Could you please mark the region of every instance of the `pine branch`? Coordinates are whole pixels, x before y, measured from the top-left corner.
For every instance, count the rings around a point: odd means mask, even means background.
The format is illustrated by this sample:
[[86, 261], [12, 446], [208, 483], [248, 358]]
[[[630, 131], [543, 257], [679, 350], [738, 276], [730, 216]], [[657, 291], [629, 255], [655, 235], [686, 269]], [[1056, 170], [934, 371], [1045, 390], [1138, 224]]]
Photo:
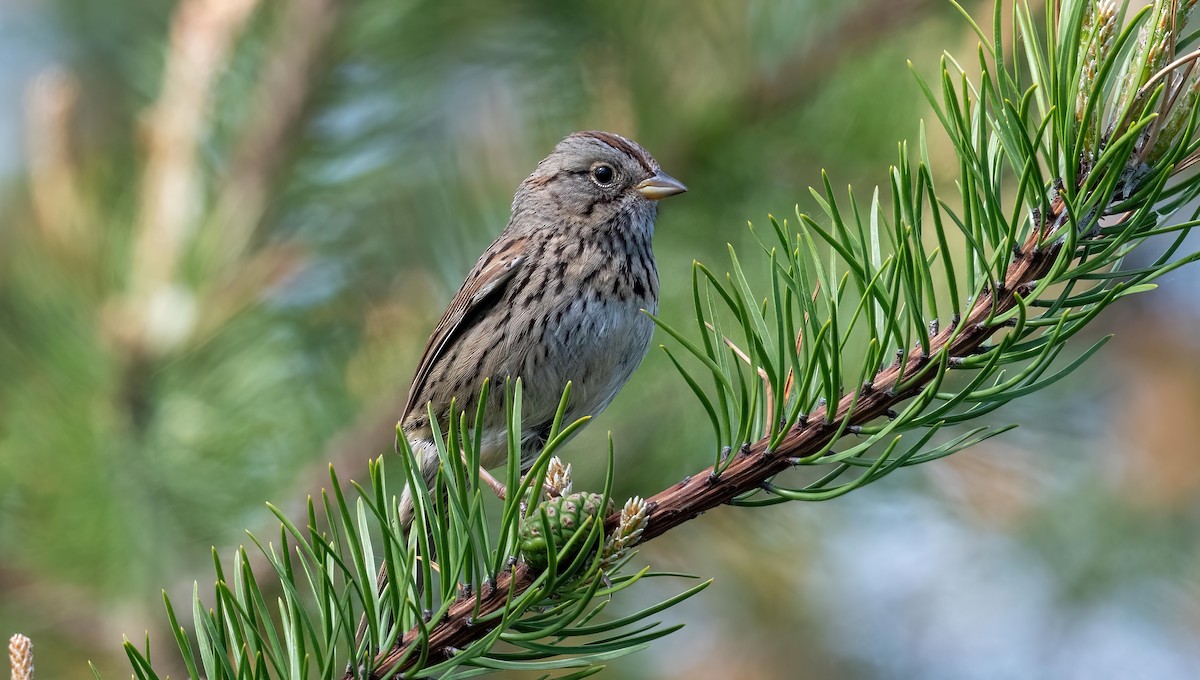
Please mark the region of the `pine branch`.
[[278, 175], [294, 150], [295, 142], [306, 121], [313, 92], [325, 75], [327, 67], [322, 61], [350, 4], [347, 0], [292, 0], [286, 6], [274, 39], [269, 59], [256, 92], [251, 97], [254, 112], [235, 143], [230, 169], [213, 212], [212, 222], [220, 231], [218, 256], [227, 269], [234, 269], [251, 242], [262, 217], [270, 191], [278, 181]]
[[[1007, 327], [1003, 324], [989, 324], [987, 320], [1015, 307], [1020, 293], [1047, 274], [1063, 251], [1061, 242], [1043, 248], [1042, 240], [1067, 223], [1065, 205], [1060, 198], [1053, 203], [1054, 211], [1044, 217], [1042, 226], [1029, 236], [998, 289], [981, 296], [958, 324], [944, 329], [934, 339], [929, 353], [919, 347], [908, 352], [908, 359], [878, 373], [869, 385], [843, 397], [832, 414], [825, 406], [812, 413], [805, 424], [794, 427], [775, 450], [769, 448], [770, 438], [766, 436], [738, 453], [735, 460], [719, 472], [713, 465], [648, 498], [649, 515], [641, 542], [645, 542], [759, 487], [793, 465], [792, 461], [825, 449], [835, 440], [853, 433], [854, 427], [887, 415], [893, 408], [917, 395], [937, 374], [927, 369], [932, 362], [951, 363], [975, 353], [989, 338]], [[481, 615], [499, 611], [511, 597], [522, 593], [532, 582], [531, 572], [523, 562], [496, 580], [496, 588], [455, 605], [443, 621], [427, 633], [427, 647], [433, 655], [445, 655], [489, 634], [491, 626], [475, 622]], [[404, 641], [423, 641], [419, 630], [413, 629], [403, 636], [400, 646], [377, 658], [375, 668], [391, 668], [404, 656], [415, 662], [419, 655], [412, 654]], [[620, 520], [620, 512], [610, 514], [605, 520], [606, 534], [615, 530]]]
[[[1176, 58], [1195, 38], [1182, 32], [1196, 0], [1162, 0], [1127, 17], [1109, 2], [1067, 0], [1038, 27], [1027, 4], [1013, 9], [1014, 42], [1001, 44], [1002, 10], [994, 13], [994, 42], [967, 16], [981, 40], [979, 85], [948, 55], [943, 59], [939, 100], [925, 81], [920, 82], [959, 158], [958, 211], [939, 196], [922, 131], [914, 159], [904, 144], [890, 175], [890, 211], [875, 194], [865, 211], [850, 192], [849, 209], [840, 205], [827, 178], [813, 196], [823, 215], [819, 221], [801, 213], [795, 231], [771, 218], [775, 241], [763, 242], [770, 292], [755, 294], [735, 252], [724, 282], [699, 263], [692, 270], [698, 341], [654, 319], [700, 367], [700, 380], [667, 347], [663, 348], [709, 417], [715, 436], [714, 464], [618, 515], [601, 518], [613, 489], [612, 451], [603, 494], [572, 491], [567, 467], [553, 464], [553, 453], [585, 422], [563, 423], [571, 391], [567, 385], [545, 448], [520, 479], [521, 397], [520, 379], [505, 387], [509, 440], [507, 491], [498, 528], [488, 521], [479, 473], [482, 411], [430, 423], [440, 467], [432, 489], [423, 482], [407, 440], [399, 435], [397, 462], [416, 506], [414, 524], [406, 531], [385, 479], [383, 459], [372, 465], [370, 489], [354, 484], [354, 501], [331, 469], [329, 491], [309, 500], [304, 530], [273, 508], [281, 524], [279, 545], [253, 539], [284, 588], [277, 612], [267, 606], [246, 551], [239, 549], [230, 581], [218, 559], [213, 608], [192, 597], [197, 645], [187, 638], [168, 599], [166, 609], [190, 675], [216, 677], [304, 675], [385, 678], [400, 674], [466, 678], [486, 669], [581, 669], [576, 678], [671, 631], [642, 621], [705, 588], [702, 584], [636, 614], [593, 625], [609, 596], [649, 574], [622, 574], [631, 545], [658, 536], [718, 506], [833, 499], [904, 467], [941, 458], [1008, 429], [979, 428], [931, 445], [940, 428], [973, 419], [1052, 383], [1090, 358], [1102, 341], [1047, 375], [1069, 339], [1116, 299], [1152, 289], [1152, 280], [1200, 256], [1175, 257], [1191, 228], [1200, 225], [1200, 208], [1181, 221], [1177, 214], [1200, 197], [1200, 177], [1181, 174], [1200, 159], [1200, 75], [1193, 66], [1200, 50]], [[1151, 265], [1125, 270], [1122, 258], [1149, 237], [1171, 234], [1175, 241]], [[822, 466], [824, 475], [798, 490], [782, 487], [776, 476], [800, 466]], [[125, 644], [138, 677], [153, 677], [148, 654]], [[745, 339], [743, 350], [722, 329], [722, 319]], [[379, 588], [373, 578], [382, 563], [391, 577]], [[503, 640], [516, 651], [492, 649]]]
[[[919, 337], [925, 321], [913, 321], [902, 336], [919, 340], [898, 353], [891, 365], [873, 372], [862, 385], [842, 395], [840, 388], [844, 381], [840, 369], [843, 341], [835, 328], [833, 344], [825, 358], [834, 367], [814, 394], [827, 394], [832, 387], [840, 389], [833, 409], [819, 400], [816, 407], [789, 420], [781, 399], [774, 405], [770, 393], [780, 393], [782, 366], [772, 364], [773, 356], [762, 314], [753, 310], [759, 303], [750, 295], [735, 256], [730, 292], [720, 289], [715, 279], [709, 279], [740, 319], [751, 344], [748, 354], [737, 350], [716, 328], [704, 321], [697, 287], [697, 313], [718, 339], [723, 340], [762, 377], [764, 397], [757, 395], [741, 399], [743, 420], [755, 418], [755, 407], [763, 407], [768, 412], [758, 417], [768, 421], [758, 441], [743, 443], [731, 457], [726, 452], [712, 465], [648, 499], [649, 515], [641, 540], [649, 540], [719, 506], [735, 502], [761, 489], [787, 499], [789, 494], [773, 486], [772, 479], [795, 465], [835, 461], [829, 454], [834, 443], [852, 434], [861, 434], [866, 426], [882, 418], [896, 419], [901, 406], [923, 397], [933, 399], [938, 395], [934, 391], [948, 371], [963, 367], [966, 361], [989, 351], [997, 359], [989, 367], [1013, 361], [1015, 356], [1037, 356], [1048, 364], [1064, 324], [1070, 319], [1077, 326], [1091, 318], [1088, 309], [1095, 311], [1119, 297], [1123, 284], [1072, 297], [1070, 287], [1106, 265], [1118, 266], [1121, 257], [1113, 255], [1123, 243], [1128, 251], [1158, 224], [1154, 206], [1164, 197], [1180, 194], [1195, 195], [1195, 180], [1184, 182], [1185, 189], [1166, 189], [1166, 180], [1195, 161], [1197, 145], [1190, 140], [1196, 128], [1195, 98], [1187, 99], [1182, 93], [1195, 90], [1191, 67], [1180, 75], [1179, 70], [1197, 57], [1174, 58], [1175, 39], [1159, 37], [1181, 29], [1194, 2], [1162, 2], [1132, 18], [1133, 26], [1142, 21], [1141, 38], [1130, 62], [1140, 69], [1140, 76], [1127, 79], [1122, 91], [1127, 103], [1118, 102], [1103, 135], [1086, 135], [1087, 129], [1099, 127], [1096, 100], [1103, 100], [1103, 82], [1099, 74], [1114, 63], [1120, 46], [1113, 50], [1116, 14], [1112, 5], [1077, 4], [1063, 11], [1065, 28], [1079, 30], [1081, 64], [1077, 66], [1078, 80], [1079, 100], [1074, 119], [1055, 118], [1054, 108], [1043, 104], [1046, 120], [1060, 125], [1051, 131], [1055, 144], [1062, 144], [1063, 152], [1043, 162], [1059, 171], [1043, 199], [1029, 202], [1042, 207], [1030, 210], [1028, 227], [1022, 240], [1015, 240], [1015, 221], [984, 223], [979, 229], [993, 229], [974, 235], [991, 250], [967, 255], [986, 281], [968, 307], [955, 310], [954, 322], [940, 331], [933, 320], [924, 338]], [[1007, 100], [1004, 105], [996, 104], [995, 118], [974, 119], [988, 105], [989, 92], [973, 93], [980, 102], [978, 111], [973, 110], [965, 83], [961, 100], [955, 92], [948, 74], [944, 75], [946, 111], [938, 111], [947, 130], [955, 139], [964, 164], [962, 185], [967, 187], [978, 178], [983, 194], [994, 202], [1000, 176], [991, 174], [985, 151], [972, 146], [982, 119], [990, 123], [1003, 148], [1014, 157], [1008, 160], [1022, 175], [1022, 193], [1026, 182], [1041, 188], [1048, 183], [1034, 180], [1042, 162], [1036, 154], [1044, 152], [1037, 141], [1027, 139], [1029, 125], [1012, 103], [1019, 98], [1026, 107], [1032, 102], [1028, 92], [1023, 98], [1007, 71], [1001, 70], [993, 76], [996, 82], [984, 84], [1000, 91], [991, 97]], [[469, 642], [488, 636], [491, 622], [475, 620], [475, 607], [487, 607], [492, 612], [523, 593], [532, 581], [528, 569], [522, 565], [498, 580], [496, 590], [454, 606], [442, 621], [427, 631], [411, 630], [399, 640], [396, 648], [378, 657], [374, 667], [409, 669], [419, 656], [451, 654]], [[851, 229], [846, 228], [827, 183], [824, 197], [816, 196], [836, 228], [825, 232], [813, 221], [800, 216], [832, 248], [839, 253], [854, 272], [863, 294], [859, 306], [874, 303], [873, 283], [867, 282], [869, 272], [855, 269], [855, 247], [867, 248], [864, 243], [854, 241]], [[923, 162], [914, 174], [902, 149], [900, 169], [893, 169], [894, 217], [898, 231], [900, 221], [920, 219], [921, 192], [927, 188], [934, 213], [940, 212], [932, 183], [925, 183], [927, 170]], [[1028, 307], [1039, 303], [1052, 309], [1037, 320], [1057, 326], [1037, 353], [1008, 355], [984, 343], [1016, 326], [1022, 326]], [[931, 299], [927, 305], [919, 287], [932, 279], [918, 268], [911, 284], [898, 283], [894, 291], [912, 310], [927, 310], [935, 306]], [[894, 240], [899, 253], [921, 263], [937, 259], [926, 255], [918, 237], [914, 238], [900, 231]], [[833, 321], [838, 319], [836, 311], [846, 279], [837, 284], [818, 270], [817, 285], [832, 283], [823, 291]], [[733, 440], [732, 430], [722, 424], [713, 404], [701, 394], [694, 380], [687, 379], [705, 404], [719, 436], [726, 431]], [[1068, 282], [1068, 290], [1052, 302], [1039, 299], [1050, 281]], [[863, 484], [872, 480], [876, 467], [887, 461], [890, 447], [861, 479]], [[720, 398], [738, 399], [734, 387], [717, 387]], [[604, 520], [607, 533], [616, 529], [620, 515], [612, 514]], [[868, 329], [883, 346], [893, 334], [889, 330], [877, 335], [872, 324]], [[1058, 76], [1042, 63], [1032, 66], [1041, 77]], [[996, 261], [1008, 264], [993, 278], [985, 273]], [[710, 347], [707, 353], [713, 373], [726, 372], [710, 360], [717, 357]], [[1109, 214], [1118, 216], [1113, 224], [1100, 228], [1100, 218]], [[1026, 21], [1021, 30], [1030, 36], [1028, 11], [1022, 16], [1018, 8], [1018, 20]], [[910, 314], [894, 303], [890, 307], [892, 318]], [[1005, 62], [1000, 46], [993, 46], [996, 64]], [[1069, 137], [1080, 124], [1086, 134], [1074, 141]], [[950, 262], [946, 264], [950, 286], [956, 286]], [[1160, 260], [1150, 279], [1162, 272], [1166, 260]], [[937, 231], [942, 250], [946, 242], [939, 221]], [[1152, 161], [1169, 156], [1174, 159], [1156, 167]], [[811, 264], [820, 270], [821, 265], [814, 249]], [[775, 422], [787, 422], [786, 430], [778, 431]], [[1053, 68], [1071, 69], [1071, 61], [1062, 66], [1054, 63]], [[973, 232], [959, 223], [968, 240]], [[867, 366], [878, 355], [868, 351]], [[1128, 282], [1139, 283], [1137, 276], [1130, 273]], [[802, 407], [807, 394], [796, 398]], [[799, 376], [789, 373], [786, 384]], [[858, 485], [853, 483], [843, 486], [846, 491]], [[898, 329], [893, 336], [899, 340], [903, 334]], [[816, 353], [824, 352], [817, 339]], [[1180, 198], [1168, 215], [1184, 201]], [[703, 361], [703, 352], [692, 350]], [[835, 235], [842, 235], [840, 249]], [[1031, 383], [1027, 389], [1036, 389], [1038, 383]], [[761, 306], [770, 308], [770, 298]], [[806, 276], [792, 268], [797, 277]], [[973, 197], [965, 196], [968, 207]], [[793, 255], [793, 264], [798, 263], [798, 255]], [[776, 252], [770, 252], [773, 266]], [[998, 33], [1000, 11], [996, 15]], [[1183, 111], [1175, 106], [1183, 101]], [[1020, 319], [1009, 319], [1015, 312]], [[997, 406], [1008, 399], [997, 399]], [[875, 429], [873, 440], [881, 433]], [[1143, 62], [1135, 62], [1144, 53]], [[796, 245], [797, 254], [804, 245]], [[971, 395], [970, 387], [962, 395]], [[1179, 145], [1168, 151], [1168, 145]], [[995, 205], [990, 208], [1000, 214]]]
[[177, 331], [155, 328], [155, 305], [163, 305], [177, 279], [177, 270], [198, 225], [196, 218], [201, 206], [201, 186], [198, 180], [200, 145], [207, 132], [221, 74], [236, 47], [236, 41], [259, 3], [255, 0], [240, 0], [224, 3], [205, 0], [185, 0], [174, 12], [159, 96], [147, 113], [145, 170], [143, 175], [130, 282], [129, 320], [125, 340], [133, 356], [178, 342]]
[[[989, 324], [987, 320], [1017, 306], [1019, 291], [1027, 291], [1050, 270], [1062, 251], [1062, 243], [1042, 247], [1042, 239], [1066, 222], [1064, 202], [1057, 200], [1054, 212], [1046, 216], [1042, 227], [1027, 239], [1018, 257], [1009, 267], [1001, 287], [979, 297], [967, 315], [956, 325], [943, 329], [931, 342], [930, 352], [918, 346], [908, 353], [907, 361], [899, 361], [876, 375], [869, 384], [842, 398], [833, 413], [823, 406], [809, 415], [805, 424], [794, 427], [774, 451], [769, 446], [771, 438], [765, 437], [737, 454], [737, 459], [721, 472], [712, 466], [649, 498], [651, 510], [643, 541], [660, 535], [763, 484], [792, 465], [793, 459], [806, 457], [824, 449], [835, 440], [853, 434], [856, 427], [882, 417], [919, 393], [938, 374], [928, 369], [931, 363], [943, 362], [948, 365], [974, 354], [991, 337], [1007, 327], [1003, 324]], [[606, 519], [606, 527], [614, 529], [619, 518], [615, 513]]]
[[[767, 120], [798, 101], [818, 96], [823, 86], [855, 55], [887, 38], [913, 29], [934, 3], [930, 0], [869, 0], [841, 13], [832, 25], [820, 31], [823, 36], [821, 40], [802, 43], [797, 50], [769, 70], [762, 70], [751, 77], [724, 102], [712, 105], [703, 119], [660, 158], [668, 157], [676, 164], [695, 167], [713, 162], [711, 155], [727, 148], [731, 138], [750, 125]], [[739, 125], [727, 125], [728, 120], [740, 121]], [[829, 45], [839, 45], [837, 50], [829, 50]]]
[[[496, 584], [483, 592], [478, 599], [468, 598], [456, 604], [450, 609], [443, 622], [429, 631], [426, 644], [421, 645], [434, 661], [449, 658], [454, 652], [487, 635], [495, 627], [478, 621], [503, 610], [513, 597], [523, 592], [533, 583], [534, 575], [526, 564], [519, 563], [496, 579]], [[374, 669], [390, 669], [399, 664], [399, 670], [411, 669], [421, 655], [412, 653], [410, 646], [403, 641], [422, 640], [420, 630], [413, 629], [406, 634], [398, 647], [376, 658]], [[373, 680], [390, 676], [372, 673], [369, 677]], [[345, 680], [353, 680], [356, 676], [352, 673], [346, 673]], [[400, 662], [407, 657], [407, 663]]]

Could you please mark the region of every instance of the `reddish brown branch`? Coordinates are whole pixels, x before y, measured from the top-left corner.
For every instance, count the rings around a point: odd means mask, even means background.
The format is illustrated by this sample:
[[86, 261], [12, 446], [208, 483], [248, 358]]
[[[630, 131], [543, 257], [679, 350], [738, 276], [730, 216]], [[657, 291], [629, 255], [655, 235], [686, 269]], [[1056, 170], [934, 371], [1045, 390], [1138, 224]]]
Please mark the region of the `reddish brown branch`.
[[[760, 440], [730, 463], [718, 477], [711, 466], [648, 499], [650, 511], [641, 541], [649, 540], [742, 494], [759, 488], [764, 482], [790, 467], [789, 459], [815, 454], [838, 437], [842, 421], [849, 419], [847, 425], [864, 424], [884, 415], [915, 395], [938, 374], [929, 369], [929, 362], [941, 357], [960, 358], [975, 354], [984, 343], [1004, 325], [989, 324], [988, 320], [1017, 306], [1016, 292], [1046, 276], [1061, 251], [1058, 245], [1040, 248], [1040, 241], [1065, 223], [1066, 213], [1062, 200], [1055, 199], [1039, 230], [1032, 232], [1008, 268], [1000, 289], [981, 293], [961, 324], [949, 326], [931, 338], [928, 355], [919, 347], [910, 351], [905, 361], [897, 363], [876, 375], [869, 390], [860, 390], [841, 399], [832, 418], [825, 407], [819, 408], [787, 435], [775, 451], [767, 451], [767, 440]], [[499, 576], [496, 589], [453, 605], [445, 619], [432, 628], [428, 643], [429, 654], [442, 657], [487, 634], [497, 622], [473, 623], [477, 601], [481, 615], [501, 610], [511, 591], [519, 595], [532, 583], [532, 576], [522, 563], [512, 573]], [[375, 668], [386, 669], [395, 663], [419, 637], [415, 629], [405, 634], [398, 647], [376, 658]], [[606, 532], [616, 528], [619, 512], [606, 518]], [[407, 669], [419, 655], [418, 651], [403, 667]]]
[[[961, 328], [948, 327], [932, 338], [928, 356], [920, 347], [910, 351], [906, 360], [884, 370], [874, 378], [870, 391], [847, 395], [840, 401], [832, 418], [827, 418], [826, 407], [820, 408], [810, 415], [806, 425], [794, 428], [775, 451], [767, 451], [767, 440], [760, 440], [739, 456], [716, 478], [712, 466], [649, 499], [651, 510], [642, 541], [653, 538], [760, 485], [790, 466], [789, 459], [811, 455], [825, 447], [837, 436], [842, 422], [849, 415], [848, 425], [861, 425], [880, 417], [915, 395], [936, 376], [936, 371], [924, 370], [933, 357], [961, 358], [974, 354], [985, 341], [1003, 326], [985, 324], [990, 315], [1003, 313], [1016, 305], [1015, 291], [1021, 286], [1038, 280], [1048, 272], [1058, 255], [1058, 246], [1037, 251], [1037, 236], [1031, 236], [1019, 256], [1009, 267], [1001, 290], [980, 295]], [[616, 528], [616, 515], [606, 519], [606, 529]]]
[[[476, 611], [476, 599], [466, 599], [455, 604], [450, 610], [443, 621], [433, 628], [429, 636], [428, 650], [431, 657], [446, 658], [456, 649], [463, 648], [486, 634], [494, 628], [495, 621], [478, 624], [476, 619], [501, 611], [509, 600], [510, 592], [515, 597], [532, 585], [535, 576], [524, 563], [519, 563], [510, 572], [502, 574], [496, 579], [496, 586], [480, 594]], [[398, 647], [376, 658], [375, 668], [385, 670], [391, 667], [406, 653], [414, 640], [418, 639], [418, 632], [414, 629], [407, 632]], [[419, 649], [402, 665], [402, 669], [410, 668], [421, 655]], [[373, 673], [369, 678], [373, 680], [383, 677]], [[354, 678], [353, 674], [347, 674], [347, 680]]]

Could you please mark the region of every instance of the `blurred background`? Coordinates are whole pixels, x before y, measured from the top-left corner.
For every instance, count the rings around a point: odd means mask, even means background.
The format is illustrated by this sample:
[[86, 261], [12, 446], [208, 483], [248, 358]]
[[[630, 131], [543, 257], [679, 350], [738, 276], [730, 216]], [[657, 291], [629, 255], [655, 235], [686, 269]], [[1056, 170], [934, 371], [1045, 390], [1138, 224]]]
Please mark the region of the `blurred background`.
[[[746, 223], [813, 207], [807, 189], [827, 168], [835, 186], [854, 185], [861, 197], [885, 179], [899, 139], [914, 139], [928, 109], [905, 64], [934, 75], [943, 48], [971, 62], [977, 38], [942, 0], [667, 0], [651, 3], [424, 0], [0, 0], [0, 461], [0, 633], [32, 636], [40, 678], [84, 678], [90, 658], [108, 678], [128, 674], [120, 642], [149, 634], [163, 668], [179, 676], [159, 590], [181, 599], [212, 584], [211, 548], [228, 557], [250, 531], [273, 535], [267, 500], [295, 510], [326, 482], [331, 460], [344, 478], [364, 479], [366, 459], [384, 452], [425, 339], [468, 268], [505, 222], [513, 188], [563, 135], [598, 127], [635, 137], [692, 190], [664, 205], [655, 239], [668, 322], [690, 319], [690, 264], [695, 258], [723, 271], [729, 242], [755, 262]], [[1072, 377], [998, 412], [991, 423], [1021, 423], [1019, 430], [946, 460], [905, 471], [835, 502], [713, 512], [645, 546], [639, 561], [717, 579], [712, 588], [662, 618], [689, 626], [639, 654], [613, 663], [606, 678], [1186, 678], [1200, 666], [1200, 352], [1196, 270], [1184, 268], [1162, 281], [1163, 289], [1102, 315], [1091, 332], [1118, 337]], [[565, 450], [579, 486], [600, 486], [606, 432], [613, 431], [618, 453], [617, 495], [650, 494], [711, 463], [711, 445], [699, 406], [656, 349], [611, 407]], [[622, 594], [615, 609], [629, 612], [688, 585], [661, 579]], [[957, 172], [945, 139], [932, 135], [934, 164]], [[991, 2], [967, 2], [977, 18], [991, 16]]]

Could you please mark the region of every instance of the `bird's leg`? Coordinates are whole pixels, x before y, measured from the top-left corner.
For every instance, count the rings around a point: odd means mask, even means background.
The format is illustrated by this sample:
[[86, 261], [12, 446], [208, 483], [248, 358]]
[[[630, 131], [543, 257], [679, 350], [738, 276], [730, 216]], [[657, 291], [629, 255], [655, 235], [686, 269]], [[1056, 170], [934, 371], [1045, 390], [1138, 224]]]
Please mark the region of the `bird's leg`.
[[[485, 469], [481, 466], [479, 471], [481, 480], [492, 490], [501, 501], [505, 501], [508, 493], [506, 485], [498, 480]], [[527, 510], [525, 501], [523, 499], [520, 504], [520, 516], [524, 517]]]
[[496, 495], [502, 501], [506, 500], [507, 492], [506, 485], [498, 480], [485, 469], [481, 466], [479, 470], [480, 478]]

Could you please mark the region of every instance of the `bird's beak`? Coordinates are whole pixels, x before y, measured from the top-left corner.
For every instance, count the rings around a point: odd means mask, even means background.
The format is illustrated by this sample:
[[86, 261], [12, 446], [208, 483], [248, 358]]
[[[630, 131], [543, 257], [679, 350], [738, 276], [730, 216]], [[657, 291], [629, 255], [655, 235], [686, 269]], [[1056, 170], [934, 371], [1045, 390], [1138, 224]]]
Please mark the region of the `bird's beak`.
[[635, 188], [641, 195], [652, 200], [658, 200], [688, 191], [687, 187], [678, 180], [658, 170], [655, 175], [637, 184]]

